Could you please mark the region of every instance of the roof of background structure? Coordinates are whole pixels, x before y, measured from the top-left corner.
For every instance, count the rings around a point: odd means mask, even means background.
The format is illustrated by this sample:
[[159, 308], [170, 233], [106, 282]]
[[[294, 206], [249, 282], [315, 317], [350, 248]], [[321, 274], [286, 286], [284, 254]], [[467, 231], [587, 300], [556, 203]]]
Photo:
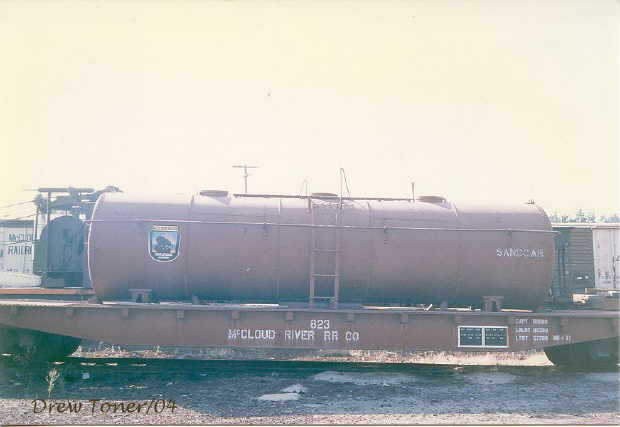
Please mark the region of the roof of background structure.
[[35, 224], [33, 220], [0, 220], [0, 227], [31, 227]]

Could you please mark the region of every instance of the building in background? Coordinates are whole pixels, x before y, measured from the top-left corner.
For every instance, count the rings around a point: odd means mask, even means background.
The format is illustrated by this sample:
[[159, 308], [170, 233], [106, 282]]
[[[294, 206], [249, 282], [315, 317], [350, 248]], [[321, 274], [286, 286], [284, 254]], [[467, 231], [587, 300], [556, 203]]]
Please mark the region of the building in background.
[[32, 220], [5, 220], [0, 222], [0, 287], [9, 287], [38, 286], [40, 283], [40, 277], [33, 274], [34, 238], [34, 225]]
[[0, 272], [32, 273], [33, 263], [33, 257], [34, 225], [32, 220], [6, 220], [0, 222]]
[[620, 289], [620, 224], [599, 224], [592, 229], [593, 237], [593, 249], [595, 280], [595, 287], [602, 289], [612, 289], [616, 290]]
[[616, 223], [555, 223], [552, 228], [558, 233], [555, 240], [556, 250], [556, 258], [554, 266], [552, 285], [552, 294], [557, 297], [568, 297], [573, 293], [583, 293], [586, 288], [595, 288], [603, 290], [620, 290], [620, 224]]

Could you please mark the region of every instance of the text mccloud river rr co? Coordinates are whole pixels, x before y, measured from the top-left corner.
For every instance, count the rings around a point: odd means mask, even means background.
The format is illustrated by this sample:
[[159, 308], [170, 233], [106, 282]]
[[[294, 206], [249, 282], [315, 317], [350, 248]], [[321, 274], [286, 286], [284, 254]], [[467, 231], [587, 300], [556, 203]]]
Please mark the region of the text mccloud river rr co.
[[151, 414], [160, 414], [166, 411], [173, 413], [176, 408], [176, 404], [174, 400], [159, 399], [154, 399], [142, 401], [107, 401], [99, 399], [92, 399], [84, 401], [60, 401], [41, 399], [36, 399], [32, 401], [32, 409], [35, 414], [43, 413], [56, 414], [140, 414], [148, 415]]

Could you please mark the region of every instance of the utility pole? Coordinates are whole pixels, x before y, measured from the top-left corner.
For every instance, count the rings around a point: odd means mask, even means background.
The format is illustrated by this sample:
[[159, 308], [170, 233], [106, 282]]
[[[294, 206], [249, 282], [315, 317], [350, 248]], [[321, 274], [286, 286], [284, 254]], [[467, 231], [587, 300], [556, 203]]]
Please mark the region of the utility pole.
[[234, 165], [231, 167], [236, 168], [243, 168], [244, 172], [243, 176], [244, 180], [245, 188], [244, 193], [248, 195], [248, 179], [249, 173], [248, 175], [247, 169], [252, 168], [258, 168], [258, 166], [253, 166], [247, 165], [243, 164], [245, 165]]

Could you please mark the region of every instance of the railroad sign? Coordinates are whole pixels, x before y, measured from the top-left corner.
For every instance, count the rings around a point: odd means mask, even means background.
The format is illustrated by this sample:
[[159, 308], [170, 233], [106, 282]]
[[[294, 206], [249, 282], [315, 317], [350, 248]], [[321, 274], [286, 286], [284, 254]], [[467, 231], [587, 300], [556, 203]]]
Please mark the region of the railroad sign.
[[[33, 231], [33, 221], [0, 221], [0, 272], [23, 273], [31, 273], [33, 262], [33, 242], [34, 238]], [[7, 284], [11, 284], [12, 276], [6, 276]], [[0, 283], [4, 283], [5, 279], [5, 275], [0, 275]]]
[[178, 256], [180, 239], [178, 225], [153, 225], [150, 231], [149, 242], [149, 251], [150, 255], [154, 260], [162, 262], [169, 261], [173, 261]]
[[508, 338], [507, 336], [508, 328], [503, 326], [458, 326], [458, 347], [504, 348], [508, 348]]

